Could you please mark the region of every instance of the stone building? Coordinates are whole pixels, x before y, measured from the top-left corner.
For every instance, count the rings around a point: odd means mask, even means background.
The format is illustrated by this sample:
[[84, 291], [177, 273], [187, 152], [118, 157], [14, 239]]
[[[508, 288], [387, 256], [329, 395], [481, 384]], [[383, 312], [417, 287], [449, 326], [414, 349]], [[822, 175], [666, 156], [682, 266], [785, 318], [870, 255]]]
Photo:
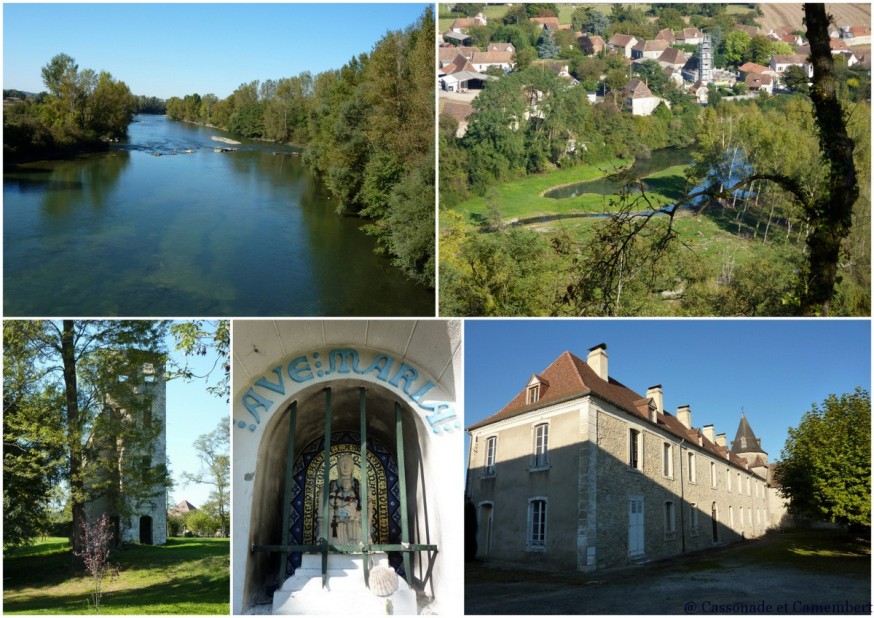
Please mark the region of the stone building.
[[[128, 438], [110, 435], [89, 443], [89, 452], [102, 461], [97, 476], [86, 481], [86, 489], [91, 497], [84, 505], [87, 521], [94, 521], [105, 513], [110, 516], [115, 536], [121, 543], [165, 544], [167, 539], [167, 491], [163, 482], [150, 482], [148, 470], [166, 464], [166, 385], [163, 366], [157, 360], [153, 363], [144, 363], [134, 375], [122, 375], [117, 378], [132, 395], [131, 401], [137, 401], [137, 411], [106, 394], [102, 397], [104, 421], [112, 417], [136, 425], [139, 429], [135, 444], [133, 434]], [[136, 459], [137, 482], [128, 482], [124, 475], [134, 468], [124, 463]]]
[[395, 614], [434, 612], [452, 615], [462, 614], [462, 575], [457, 567], [463, 560], [462, 513], [458, 506], [462, 474], [461, 409], [461, 322], [450, 320], [234, 320], [233, 330], [233, 579], [233, 613], [314, 614], [386, 614], [386, 598], [378, 597], [373, 577], [398, 587], [387, 597]]
[[674, 415], [665, 410], [662, 386], [651, 386], [643, 397], [609, 376], [606, 344], [590, 348], [586, 362], [566, 351], [541, 373], [535, 373], [508, 405], [492, 416], [469, 427], [470, 445], [466, 494], [478, 513], [478, 556], [483, 559], [550, 568], [585, 571], [629, 565], [762, 535], [771, 525], [771, 504], [776, 499], [768, 481], [767, 457], [744, 417], [731, 450], [724, 434], [716, 434], [713, 425], [693, 427], [691, 406], [680, 406]]

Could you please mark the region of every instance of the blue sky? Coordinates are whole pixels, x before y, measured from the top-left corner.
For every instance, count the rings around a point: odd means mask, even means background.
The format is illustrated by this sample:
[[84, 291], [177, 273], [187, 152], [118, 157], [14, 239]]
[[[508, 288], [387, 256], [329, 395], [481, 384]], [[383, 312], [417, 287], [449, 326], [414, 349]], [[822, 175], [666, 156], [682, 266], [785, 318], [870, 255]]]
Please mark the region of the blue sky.
[[871, 329], [869, 320], [583, 320], [465, 320], [465, 423], [466, 427], [502, 409], [526, 384], [532, 373], [539, 373], [566, 350], [585, 360], [589, 348], [606, 342], [609, 374], [642, 396], [650, 385], [662, 384], [666, 410], [674, 415], [679, 405], [691, 405], [693, 427], [714, 423], [716, 433], [726, 433], [729, 444], [735, 437], [742, 409], [772, 462], [779, 458], [789, 427], [798, 425], [803, 414], [830, 394], [852, 392], [857, 385], [871, 391]]
[[[183, 472], [198, 473], [201, 464], [193, 447], [194, 441], [201, 435], [211, 432], [223, 416], [229, 416], [229, 405], [224, 398], [217, 397], [206, 392], [206, 383], [202, 380], [187, 382], [181, 379], [167, 381], [167, 455], [170, 460], [171, 473], [177, 485], [170, 492], [173, 505], [184, 499], [199, 507], [205, 502], [212, 488], [208, 485], [184, 484], [180, 480]], [[212, 366], [216, 357], [211, 351], [207, 357], [191, 357], [188, 362], [195, 374], [202, 375]], [[182, 354], [175, 351], [175, 340], [169, 336], [165, 341], [171, 358], [182, 364], [187, 360]], [[213, 372], [212, 384], [223, 374], [220, 367]]]
[[127, 83], [133, 93], [163, 98], [211, 92], [223, 98], [244, 82], [294, 76], [307, 69], [314, 74], [340, 67], [357, 54], [368, 52], [387, 31], [404, 29], [422, 15], [426, 4], [3, 4], [3, 87], [33, 92], [44, 90], [39, 70], [55, 55], [63, 52], [73, 57], [81, 69], [105, 70]]

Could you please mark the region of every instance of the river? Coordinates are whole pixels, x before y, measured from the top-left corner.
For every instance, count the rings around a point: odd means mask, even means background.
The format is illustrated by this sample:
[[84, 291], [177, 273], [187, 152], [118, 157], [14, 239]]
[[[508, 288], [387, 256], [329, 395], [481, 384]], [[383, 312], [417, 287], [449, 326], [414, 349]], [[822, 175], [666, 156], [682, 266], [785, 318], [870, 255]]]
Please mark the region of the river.
[[336, 201], [301, 161], [300, 152], [290, 147], [244, 140], [236, 152], [217, 153], [213, 135], [228, 136], [217, 130], [169, 120], [165, 116], [137, 116], [130, 126], [128, 138], [108, 151], [64, 160], [29, 163], [4, 171], [3, 197], [4, 237], [4, 310], [6, 316], [434, 316], [434, 292], [409, 280], [384, 257], [374, 254], [375, 241], [360, 230], [360, 219], [335, 214]]

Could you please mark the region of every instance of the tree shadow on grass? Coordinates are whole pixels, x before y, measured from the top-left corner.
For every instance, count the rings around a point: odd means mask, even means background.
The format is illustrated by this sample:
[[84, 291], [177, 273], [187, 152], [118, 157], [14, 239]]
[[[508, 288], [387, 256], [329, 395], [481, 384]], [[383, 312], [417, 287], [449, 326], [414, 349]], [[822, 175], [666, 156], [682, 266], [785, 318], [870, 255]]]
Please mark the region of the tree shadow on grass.
[[[226, 609], [216, 612], [216, 604], [229, 603], [229, 546], [227, 540], [185, 539], [171, 539], [166, 546], [133, 545], [110, 554], [110, 562], [120, 564], [121, 571], [120, 585], [125, 585], [125, 574], [131, 574], [133, 580], [142, 577], [161, 580], [141, 587], [109, 592], [105, 598], [107, 606], [104, 612], [114, 613], [118, 608], [135, 607], [130, 613], [226, 613]], [[70, 550], [46, 555], [7, 558], [4, 565], [4, 612], [23, 612], [76, 613], [89, 612], [88, 592], [79, 584], [70, 580], [86, 576], [84, 569], [74, 561]], [[190, 575], [179, 575], [189, 568], [196, 572]], [[66, 590], [67, 584], [74, 584], [76, 592]], [[18, 591], [33, 589], [26, 595]], [[10, 593], [16, 597], [10, 600]]]

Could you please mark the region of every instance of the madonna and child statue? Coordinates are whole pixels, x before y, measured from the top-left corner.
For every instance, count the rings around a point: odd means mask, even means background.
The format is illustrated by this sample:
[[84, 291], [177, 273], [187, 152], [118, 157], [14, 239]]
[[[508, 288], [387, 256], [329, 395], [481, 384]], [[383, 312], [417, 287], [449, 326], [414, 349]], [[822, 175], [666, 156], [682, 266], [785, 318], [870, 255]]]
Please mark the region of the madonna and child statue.
[[[361, 543], [372, 544], [371, 533], [371, 527], [373, 519], [374, 502], [370, 495], [366, 509], [362, 503], [360, 480], [353, 477], [354, 463], [352, 455], [345, 453], [339, 455], [337, 459], [337, 478], [329, 481], [328, 501], [329, 517], [328, 543], [336, 545], [357, 545]], [[367, 528], [367, 538], [362, 540], [362, 516], [366, 516]], [[320, 516], [319, 523], [324, 520]]]

